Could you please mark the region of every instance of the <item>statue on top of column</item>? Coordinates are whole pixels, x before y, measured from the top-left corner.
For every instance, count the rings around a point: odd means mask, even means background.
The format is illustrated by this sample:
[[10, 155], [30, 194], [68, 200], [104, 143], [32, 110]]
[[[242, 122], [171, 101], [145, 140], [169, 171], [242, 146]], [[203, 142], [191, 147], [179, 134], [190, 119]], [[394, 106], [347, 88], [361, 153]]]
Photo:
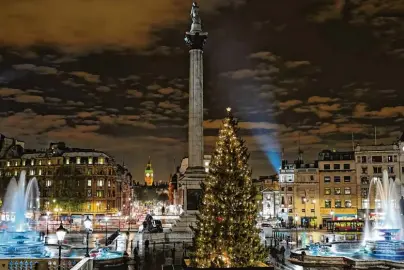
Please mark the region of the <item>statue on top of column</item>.
[[199, 15], [199, 7], [197, 3], [195, 2], [193, 2], [191, 11], [190, 16], [191, 14], [192, 23], [195, 24], [201, 24], [201, 19]]

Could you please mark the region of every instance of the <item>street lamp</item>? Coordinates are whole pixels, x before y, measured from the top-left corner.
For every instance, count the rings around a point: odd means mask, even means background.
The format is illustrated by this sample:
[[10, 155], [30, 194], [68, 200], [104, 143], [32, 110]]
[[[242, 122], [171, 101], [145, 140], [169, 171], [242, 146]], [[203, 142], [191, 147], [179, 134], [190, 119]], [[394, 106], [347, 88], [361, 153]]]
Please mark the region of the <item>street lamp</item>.
[[108, 243], [108, 240], [107, 242], [108, 232], [108, 222], [109, 218], [107, 216], [103, 219], [105, 219], [105, 225], [106, 223], [105, 232], [105, 239], [106, 237], [105, 243], [106, 248]]
[[85, 257], [90, 257], [89, 252], [89, 234], [91, 229], [92, 223], [88, 215], [87, 217], [84, 221], [84, 225], [86, 230], [87, 235], [86, 240], [86, 252]]
[[120, 222], [121, 212], [119, 212], [117, 213], [118, 217], [118, 225], [120, 231]]
[[296, 234], [296, 249], [298, 246], [298, 232], [297, 223], [299, 218], [296, 214], [295, 219], [295, 224], [296, 232], [295, 230]]
[[334, 217], [334, 211], [330, 211], [331, 219], [331, 224], [332, 234], [334, 231], [334, 225], [333, 221]]
[[314, 198], [312, 201], [314, 211], [313, 216], [314, 222], [314, 226], [315, 228], [317, 224], [316, 223], [316, 218], [317, 220], [316, 215], [316, 209], [315, 211], [316, 208], [315, 203], [316, 205], [316, 201]]
[[61, 268], [61, 249], [63, 241], [67, 232], [67, 231], [63, 226], [61, 221], [59, 228], [56, 230], [56, 234], [59, 246], [59, 250], [58, 265], [58, 270], [62, 269]]

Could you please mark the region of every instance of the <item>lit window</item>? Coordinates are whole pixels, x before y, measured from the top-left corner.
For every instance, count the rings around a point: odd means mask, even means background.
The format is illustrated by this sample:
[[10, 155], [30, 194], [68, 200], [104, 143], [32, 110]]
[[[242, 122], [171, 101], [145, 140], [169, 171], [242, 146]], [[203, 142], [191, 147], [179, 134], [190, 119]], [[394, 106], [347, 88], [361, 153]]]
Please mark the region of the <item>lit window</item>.
[[331, 200], [326, 200], [324, 201], [325, 205], [325, 208], [331, 208]]
[[104, 180], [97, 180], [97, 185], [98, 187], [102, 187], [104, 184]]
[[81, 164], [81, 160], [80, 157], [77, 157], [76, 160], [76, 164]]
[[46, 187], [51, 187], [52, 185], [52, 180], [46, 180]]
[[111, 182], [112, 181], [108, 180], [108, 187], [111, 187]]
[[346, 207], [344, 208], [348, 208], [352, 207], [352, 203], [351, 200], [345, 200], [344, 206]]
[[205, 168], [205, 172], [208, 173], [209, 172], [209, 168]]
[[98, 163], [102, 165], [103, 163], [104, 165], [104, 159], [105, 158], [101, 157], [98, 159]]
[[32, 176], [34, 175], [34, 171], [35, 170], [31, 169], [29, 175]]
[[102, 190], [97, 190], [96, 195], [97, 197], [102, 198], [104, 197], [104, 191]]
[[33, 165], [35, 164], [33, 159], [32, 158], [30, 164], [31, 162], [31, 166], [35, 166]]
[[87, 180], [87, 186], [90, 187], [91, 187], [92, 183], [92, 180]]
[[343, 206], [341, 204], [341, 200], [335, 200], [335, 208], [340, 208]]
[[10, 161], [7, 161], [7, 167], [10, 167]]
[[93, 163], [93, 159], [94, 158], [90, 157], [88, 159], [88, 164], [92, 165]]
[[67, 156], [66, 160], [65, 160], [67, 165], [71, 164], [70, 163], [70, 161], [68, 157]]
[[51, 160], [48, 160], [47, 164], [48, 162], [48, 165], [50, 165], [52, 164]]
[[14, 170], [14, 176], [17, 176], [18, 175], [18, 171], [16, 170]]
[[39, 169], [38, 171], [38, 175], [42, 175], [42, 169]]
[[336, 195], [340, 195], [341, 193], [341, 188], [334, 188], [334, 194]]
[[344, 192], [346, 195], [350, 195], [351, 193], [351, 188], [349, 187], [345, 187], [344, 190]]
[[18, 166], [18, 161], [15, 161], [14, 166]]
[[329, 188], [325, 188], [325, 193], [324, 191], [325, 195], [330, 195], [331, 193], [331, 189]]
[[362, 208], [365, 209], [369, 207], [369, 203], [368, 199], [362, 199]]
[[39, 160], [38, 162], [38, 166], [39, 164], [41, 167], [42, 163], [42, 160]]
[[26, 160], [22, 160], [22, 166], [26, 166]]

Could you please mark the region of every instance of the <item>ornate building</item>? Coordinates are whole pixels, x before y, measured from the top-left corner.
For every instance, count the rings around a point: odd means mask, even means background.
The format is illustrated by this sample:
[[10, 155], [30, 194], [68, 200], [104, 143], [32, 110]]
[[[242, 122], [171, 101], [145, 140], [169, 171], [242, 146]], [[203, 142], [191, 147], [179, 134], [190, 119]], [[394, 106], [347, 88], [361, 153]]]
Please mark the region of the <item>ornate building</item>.
[[146, 166], [145, 173], [145, 182], [147, 186], [151, 186], [153, 185], [153, 181], [154, 177], [151, 161], [149, 156], [149, 160]]
[[28, 178], [37, 178], [40, 192], [40, 206], [43, 211], [56, 211], [60, 214], [87, 213], [113, 213], [121, 210], [124, 198], [130, 197], [130, 178], [124, 168], [116, 164], [113, 158], [103, 152], [87, 149], [69, 148], [63, 143], [51, 143], [48, 149], [37, 151], [24, 149], [24, 144], [19, 141], [0, 136], [0, 197], [4, 197], [8, 183], [12, 177], [18, 177], [21, 171], [25, 169]]

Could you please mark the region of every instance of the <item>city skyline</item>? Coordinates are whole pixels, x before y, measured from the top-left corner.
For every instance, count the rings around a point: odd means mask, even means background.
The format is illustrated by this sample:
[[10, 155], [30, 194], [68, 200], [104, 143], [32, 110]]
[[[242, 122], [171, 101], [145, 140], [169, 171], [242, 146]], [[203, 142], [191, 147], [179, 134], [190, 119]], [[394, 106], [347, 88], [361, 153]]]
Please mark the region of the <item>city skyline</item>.
[[[204, 52], [205, 64], [205, 154], [211, 151], [227, 106], [232, 107], [235, 115], [241, 120], [240, 127], [252, 155], [250, 163], [254, 176], [270, 174], [279, 162], [281, 152], [284, 147], [287, 160], [296, 158], [299, 141], [306, 160], [315, 160], [317, 153], [325, 148], [352, 149], [352, 136], [363, 144], [373, 144], [375, 126], [379, 143], [391, 143], [401, 135], [404, 109], [399, 100], [404, 96], [400, 91], [400, 71], [403, 67], [403, 49], [395, 39], [402, 39], [403, 33], [396, 24], [399, 19], [383, 20], [385, 13], [398, 10], [400, 1], [393, 1], [388, 9], [382, 5], [377, 8], [363, 3], [350, 7], [342, 1], [318, 1], [278, 3], [267, 1], [211, 1], [200, 2], [205, 30], [209, 31], [209, 40]], [[51, 1], [41, 0], [47, 14], [38, 15], [40, 10], [28, 3], [12, 3], [0, 11], [0, 21], [4, 27], [0, 32], [0, 133], [25, 141], [28, 148], [46, 148], [50, 142], [63, 141], [73, 147], [93, 148], [112, 154], [119, 163], [124, 160], [136, 179], [143, 181], [145, 166], [150, 155], [157, 180], [166, 180], [187, 153], [188, 81], [188, 51], [183, 40], [185, 31], [189, 29], [189, 2], [183, 1], [176, 5], [162, 1], [152, 5], [137, 1], [122, 1], [111, 6], [105, 1], [90, 12], [87, 1], [71, 0], [63, 10]], [[10, 19], [9, 14], [20, 14], [20, 20]], [[12, 45], [21, 49], [10, 49]]]

